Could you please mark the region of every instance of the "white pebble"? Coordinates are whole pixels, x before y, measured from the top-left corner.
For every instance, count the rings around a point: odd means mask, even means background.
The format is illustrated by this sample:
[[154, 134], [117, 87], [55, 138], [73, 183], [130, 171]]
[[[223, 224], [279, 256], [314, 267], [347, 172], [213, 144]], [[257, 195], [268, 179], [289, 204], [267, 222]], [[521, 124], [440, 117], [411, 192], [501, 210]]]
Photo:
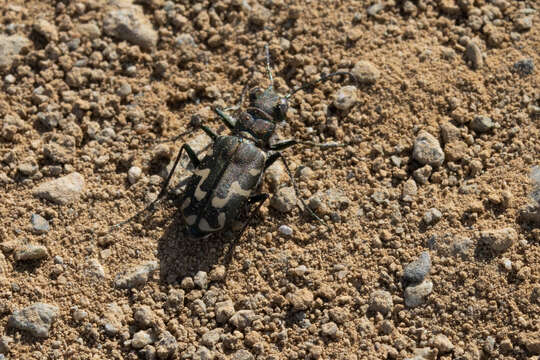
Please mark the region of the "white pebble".
[[131, 184], [134, 184], [141, 178], [142, 172], [141, 168], [140, 168], [136, 166], [132, 166], [128, 171], [128, 179]]
[[282, 234], [283, 235], [288, 236], [292, 235], [293, 231], [292, 228], [286, 225], [282, 225], [278, 228], [278, 232]]

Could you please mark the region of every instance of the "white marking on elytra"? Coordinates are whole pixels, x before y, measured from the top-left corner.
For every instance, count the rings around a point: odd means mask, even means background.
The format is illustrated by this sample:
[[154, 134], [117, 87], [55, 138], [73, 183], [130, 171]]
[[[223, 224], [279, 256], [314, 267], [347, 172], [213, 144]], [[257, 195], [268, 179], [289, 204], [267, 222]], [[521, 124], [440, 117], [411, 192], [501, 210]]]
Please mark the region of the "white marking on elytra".
[[248, 173], [253, 176], [258, 176], [260, 173], [260, 169], [254, 168], [250, 168], [252, 169], [249, 169]]
[[234, 181], [231, 185], [228, 192], [226, 197], [222, 199], [216, 196], [213, 197], [211, 203], [213, 207], [219, 209], [224, 207], [232, 196], [235, 194], [248, 198], [251, 194], [251, 190], [246, 190], [242, 189], [242, 188], [238, 181]]
[[202, 199], [206, 196], [207, 192], [201, 190], [201, 186], [204, 182], [208, 176], [211, 170], [212, 169], [206, 168], [208, 169], [198, 169], [194, 171], [194, 174], [201, 177], [198, 184], [196, 189], [194, 195], [197, 201], [203, 200]]
[[205, 218], [201, 218], [198, 225], [200, 230], [206, 232], [214, 232], [219, 230], [223, 228], [225, 223], [225, 214], [221, 212], [218, 216], [218, 228], [211, 228], [208, 222]]
[[185, 218], [186, 223], [191, 226], [194, 225], [197, 218], [197, 216], [195, 215], [190, 215]]

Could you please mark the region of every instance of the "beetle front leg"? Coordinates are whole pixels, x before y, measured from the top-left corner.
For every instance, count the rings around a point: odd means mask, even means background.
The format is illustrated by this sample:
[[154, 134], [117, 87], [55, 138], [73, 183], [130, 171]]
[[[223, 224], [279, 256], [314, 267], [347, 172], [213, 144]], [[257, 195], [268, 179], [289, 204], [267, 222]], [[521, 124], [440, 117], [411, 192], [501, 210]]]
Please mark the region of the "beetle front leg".
[[214, 110], [218, 115], [226, 126], [231, 130], [234, 130], [236, 122], [232, 116], [228, 114], [224, 111], [216, 108]]

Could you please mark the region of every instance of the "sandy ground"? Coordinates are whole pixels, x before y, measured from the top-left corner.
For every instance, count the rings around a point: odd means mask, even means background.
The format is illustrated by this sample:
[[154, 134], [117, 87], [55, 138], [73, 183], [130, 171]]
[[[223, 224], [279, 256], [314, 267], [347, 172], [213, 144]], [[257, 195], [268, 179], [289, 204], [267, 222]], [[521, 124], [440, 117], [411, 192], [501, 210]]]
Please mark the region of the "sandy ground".
[[[178, 1], [147, 0], [138, 2], [89, 0], [52, 1], [2, 1], [0, 21], [0, 359], [476, 359], [537, 359], [540, 354], [540, 233], [534, 206], [532, 170], [540, 164], [540, 21], [537, 1], [483, 0], [389, 1], [376, 4], [364, 1]], [[344, 147], [325, 149], [299, 146], [283, 151], [299, 186], [299, 195], [329, 224], [325, 227], [296, 206], [287, 206], [294, 198], [287, 175], [279, 163], [267, 172], [259, 190], [274, 197], [255, 215], [227, 264], [225, 256], [235, 237], [234, 228], [196, 242], [185, 237], [177, 199], [183, 188], [177, 188], [150, 218], [141, 217], [108, 235], [108, 227], [133, 215], [156, 196], [179, 147], [186, 141], [201, 151], [210, 141], [196, 125], [200, 121], [222, 134], [228, 132], [211, 110], [236, 104], [245, 85], [267, 87], [264, 45], [269, 44], [276, 89], [283, 94], [330, 71], [352, 71], [359, 79], [358, 85], [343, 76], [292, 96], [287, 122], [280, 125], [279, 137], [319, 142], [340, 142]], [[179, 181], [190, 172], [182, 169], [174, 181]]]

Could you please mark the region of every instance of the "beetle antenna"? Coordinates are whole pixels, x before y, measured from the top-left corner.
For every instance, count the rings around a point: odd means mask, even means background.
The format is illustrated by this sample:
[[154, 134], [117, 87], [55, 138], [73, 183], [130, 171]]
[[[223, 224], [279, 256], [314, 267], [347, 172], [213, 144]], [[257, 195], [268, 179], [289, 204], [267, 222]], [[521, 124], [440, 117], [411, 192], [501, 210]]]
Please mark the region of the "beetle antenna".
[[313, 82], [305, 84], [294, 90], [285, 96], [286, 99], [288, 99], [293, 95], [299, 91], [312, 87], [321, 82], [325, 82], [327, 80], [332, 77], [343, 75], [347, 75], [351, 78], [352, 78], [356, 86], [358, 83], [356, 78], [352, 73], [343, 71], [339, 71], [326, 75], [322, 75], [321, 78]]
[[266, 61], [266, 65], [267, 73], [271, 83], [270, 88], [272, 88], [274, 84], [274, 82], [271, 68], [270, 63], [270, 57], [269, 48], [268, 44], [265, 45]]

